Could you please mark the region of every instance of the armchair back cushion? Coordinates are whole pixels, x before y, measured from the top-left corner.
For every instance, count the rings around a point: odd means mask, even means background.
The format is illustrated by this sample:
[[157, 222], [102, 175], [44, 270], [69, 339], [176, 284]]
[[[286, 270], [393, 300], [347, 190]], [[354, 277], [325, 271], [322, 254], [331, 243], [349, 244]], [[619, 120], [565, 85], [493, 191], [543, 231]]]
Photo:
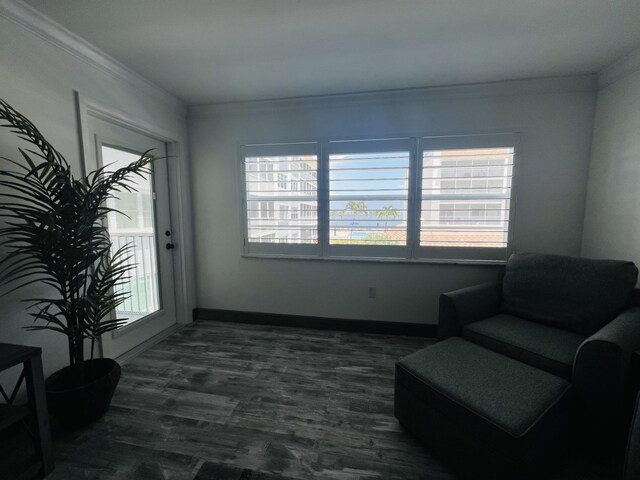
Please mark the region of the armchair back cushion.
[[505, 313], [588, 336], [597, 331], [625, 309], [628, 305], [638, 277], [638, 270], [632, 262], [609, 260], [598, 260], [555, 255], [535, 254], [513, 254], [508, 261], [503, 282], [501, 311]]

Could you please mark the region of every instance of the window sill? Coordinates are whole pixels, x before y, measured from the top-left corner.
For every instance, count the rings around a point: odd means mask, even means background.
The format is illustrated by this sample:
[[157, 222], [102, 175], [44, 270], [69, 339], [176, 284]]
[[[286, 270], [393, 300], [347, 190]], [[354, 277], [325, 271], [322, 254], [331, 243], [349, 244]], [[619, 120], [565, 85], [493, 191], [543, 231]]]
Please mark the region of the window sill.
[[502, 266], [506, 264], [507, 260], [483, 260], [461, 259], [441, 259], [419, 258], [415, 259], [411, 258], [381, 257], [361, 257], [357, 256], [341, 257], [338, 256], [326, 257], [303, 255], [267, 254], [257, 254], [243, 253], [242, 258], [261, 259], [294, 260], [304, 260], [338, 262], [358, 262], [414, 264], [434, 264], [457, 265], [497, 266]]

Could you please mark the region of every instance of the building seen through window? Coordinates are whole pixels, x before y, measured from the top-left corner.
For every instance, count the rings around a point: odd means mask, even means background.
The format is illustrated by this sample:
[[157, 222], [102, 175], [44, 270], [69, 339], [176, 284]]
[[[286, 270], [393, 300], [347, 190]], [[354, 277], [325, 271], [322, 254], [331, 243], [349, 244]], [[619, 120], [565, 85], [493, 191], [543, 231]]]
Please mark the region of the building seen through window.
[[318, 225], [317, 202], [318, 183], [317, 178], [317, 158], [313, 156], [264, 156], [264, 157], [245, 157], [245, 176], [248, 230], [248, 241], [256, 243], [318, 243], [317, 229]]

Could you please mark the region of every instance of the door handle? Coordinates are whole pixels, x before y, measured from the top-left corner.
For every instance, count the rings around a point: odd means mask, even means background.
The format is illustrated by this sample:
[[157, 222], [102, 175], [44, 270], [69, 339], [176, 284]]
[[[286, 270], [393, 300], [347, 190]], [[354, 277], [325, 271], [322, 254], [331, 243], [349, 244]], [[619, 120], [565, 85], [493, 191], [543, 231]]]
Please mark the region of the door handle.
[[165, 245], [167, 250], [171, 250], [175, 248], [175, 245], [171, 243], [168, 243]]

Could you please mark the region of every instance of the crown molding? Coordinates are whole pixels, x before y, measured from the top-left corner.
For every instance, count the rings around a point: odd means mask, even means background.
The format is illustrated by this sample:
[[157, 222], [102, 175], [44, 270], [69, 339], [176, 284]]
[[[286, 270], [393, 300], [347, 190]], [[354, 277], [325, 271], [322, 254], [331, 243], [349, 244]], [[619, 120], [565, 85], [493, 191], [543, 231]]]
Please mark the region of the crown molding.
[[29, 5], [20, 0], [0, 0], [0, 16], [5, 18], [67, 53], [89, 65], [127, 82], [138, 89], [153, 96], [172, 109], [186, 115], [186, 104], [170, 93], [123, 64]]
[[595, 74], [511, 80], [483, 83], [428, 87], [316, 96], [263, 100], [192, 105], [188, 106], [189, 117], [205, 116], [221, 112], [251, 110], [275, 110], [306, 108], [318, 108], [338, 106], [353, 106], [370, 104], [414, 101], [425, 101], [449, 98], [472, 98], [517, 95], [528, 95], [573, 92], [597, 92], [597, 78]]
[[605, 87], [626, 76], [640, 70], [640, 47], [630, 53], [605, 67], [598, 74], [598, 83], [600, 88]]

